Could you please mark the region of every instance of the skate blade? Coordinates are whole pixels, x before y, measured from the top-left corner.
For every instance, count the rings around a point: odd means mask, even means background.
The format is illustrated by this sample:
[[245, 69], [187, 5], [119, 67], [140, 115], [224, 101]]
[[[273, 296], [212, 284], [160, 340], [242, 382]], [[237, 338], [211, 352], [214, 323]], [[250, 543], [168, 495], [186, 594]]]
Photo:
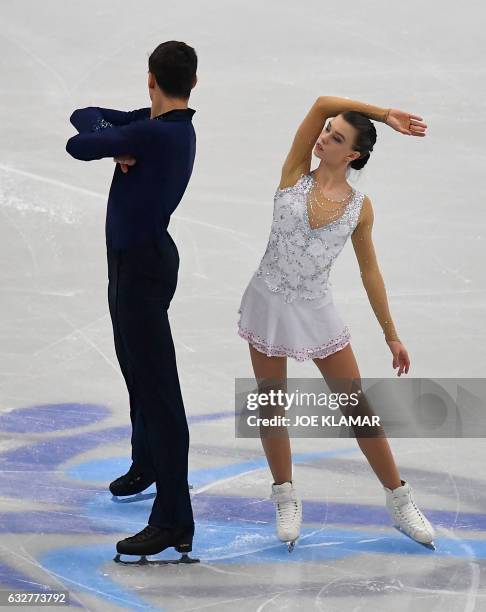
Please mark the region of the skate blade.
[[200, 562], [200, 559], [189, 557], [187, 553], [182, 554], [180, 558], [175, 560], [147, 559], [147, 555], [141, 555], [139, 559], [134, 561], [126, 561], [121, 559], [121, 554], [117, 553], [112, 561], [126, 565], [156, 565], [179, 564], [189, 564], [196, 563]]
[[[112, 501], [116, 503], [131, 503], [145, 500], [149, 499], [153, 499], [156, 497], [156, 493], [146, 493], [140, 492], [135, 494], [121, 495], [119, 496], [112, 494]], [[188, 486], [189, 490], [194, 488], [192, 484], [189, 484]]]
[[295, 546], [295, 541], [287, 541], [288, 553], [292, 552]]
[[409, 534], [404, 531], [398, 526], [394, 525], [394, 528], [400, 533], [406, 536], [412, 540], [414, 542], [420, 544], [425, 547], [431, 550], [437, 550], [433, 541], [430, 543], [426, 543], [420, 542], [411, 537]]
[[112, 494], [112, 501], [115, 503], [123, 504], [137, 502], [149, 499], [153, 499], [156, 497], [156, 493], [144, 493], [140, 492], [142, 493], [137, 493], [132, 495], [128, 495], [118, 496]]

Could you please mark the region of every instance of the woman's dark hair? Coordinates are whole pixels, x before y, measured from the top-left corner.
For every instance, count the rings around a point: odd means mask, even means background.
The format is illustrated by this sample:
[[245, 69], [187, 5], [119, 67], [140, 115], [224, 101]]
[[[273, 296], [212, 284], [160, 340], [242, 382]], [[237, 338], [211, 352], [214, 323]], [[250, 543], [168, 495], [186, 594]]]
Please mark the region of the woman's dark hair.
[[353, 148], [355, 150], [360, 152], [361, 156], [350, 163], [350, 167], [357, 170], [361, 169], [367, 162], [377, 138], [377, 135], [375, 127], [371, 120], [362, 114], [355, 111], [346, 111], [340, 114], [345, 120], [358, 131]]
[[197, 56], [194, 48], [180, 41], [171, 40], [159, 44], [149, 56], [148, 65], [149, 70], [154, 76], [159, 87], [167, 96], [181, 98], [189, 98], [197, 68]]

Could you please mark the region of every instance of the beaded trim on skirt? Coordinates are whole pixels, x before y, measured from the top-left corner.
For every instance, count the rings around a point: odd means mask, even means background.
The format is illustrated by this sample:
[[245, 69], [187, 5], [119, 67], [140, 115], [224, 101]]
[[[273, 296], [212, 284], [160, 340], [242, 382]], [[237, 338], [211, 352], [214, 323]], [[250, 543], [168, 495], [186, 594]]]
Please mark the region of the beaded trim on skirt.
[[341, 334], [335, 338], [318, 347], [313, 347], [297, 350], [281, 345], [274, 345], [270, 344], [263, 338], [255, 334], [250, 330], [238, 326], [238, 334], [243, 338], [249, 342], [259, 351], [269, 356], [284, 356], [291, 357], [299, 361], [303, 361], [318, 358], [323, 358], [345, 347], [350, 341], [351, 336], [349, 330], [346, 325]]

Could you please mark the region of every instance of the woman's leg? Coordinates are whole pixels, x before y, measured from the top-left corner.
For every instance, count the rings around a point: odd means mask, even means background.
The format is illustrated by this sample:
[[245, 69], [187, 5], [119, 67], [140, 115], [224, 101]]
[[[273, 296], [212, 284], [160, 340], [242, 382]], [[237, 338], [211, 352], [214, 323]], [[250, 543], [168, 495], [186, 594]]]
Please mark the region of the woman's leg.
[[[402, 483], [390, 448], [386, 436], [381, 437], [357, 437], [358, 443], [373, 470], [383, 485], [391, 489], [400, 487]], [[332, 387], [336, 385], [336, 379], [351, 379], [361, 387], [359, 369], [351, 345], [347, 344], [344, 348], [324, 358], [317, 358], [313, 360], [324, 377], [330, 389], [334, 391]]]
[[[291, 451], [287, 428], [283, 427], [279, 428], [275, 427], [267, 428], [261, 427], [260, 432], [262, 443], [275, 484], [281, 484], [292, 480]], [[287, 357], [270, 357], [259, 351], [249, 343], [249, 347], [253, 369], [258, 386], [259, 392], [267, 392], [271, 389], [281, 389], [286, 390], [287, 368]], [[281, 414], [278, 409], [273, 414]]]

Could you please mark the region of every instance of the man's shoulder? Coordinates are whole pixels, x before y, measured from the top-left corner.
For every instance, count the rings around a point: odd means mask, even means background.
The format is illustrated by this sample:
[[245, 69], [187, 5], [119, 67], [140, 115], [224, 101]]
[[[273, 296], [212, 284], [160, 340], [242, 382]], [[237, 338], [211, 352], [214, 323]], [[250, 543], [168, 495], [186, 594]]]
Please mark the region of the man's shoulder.
[[155, 118], [145, 122], [145, 123], [150, 125], [143, 127], [152, 133], [157, 141], [158, 137], [166, 142], [171, 142], [175, 145], [179, 146], [187, 142], [191, 142], [195, 137], [195, 132], [194, 127], [191, 121], [161, 121]]

